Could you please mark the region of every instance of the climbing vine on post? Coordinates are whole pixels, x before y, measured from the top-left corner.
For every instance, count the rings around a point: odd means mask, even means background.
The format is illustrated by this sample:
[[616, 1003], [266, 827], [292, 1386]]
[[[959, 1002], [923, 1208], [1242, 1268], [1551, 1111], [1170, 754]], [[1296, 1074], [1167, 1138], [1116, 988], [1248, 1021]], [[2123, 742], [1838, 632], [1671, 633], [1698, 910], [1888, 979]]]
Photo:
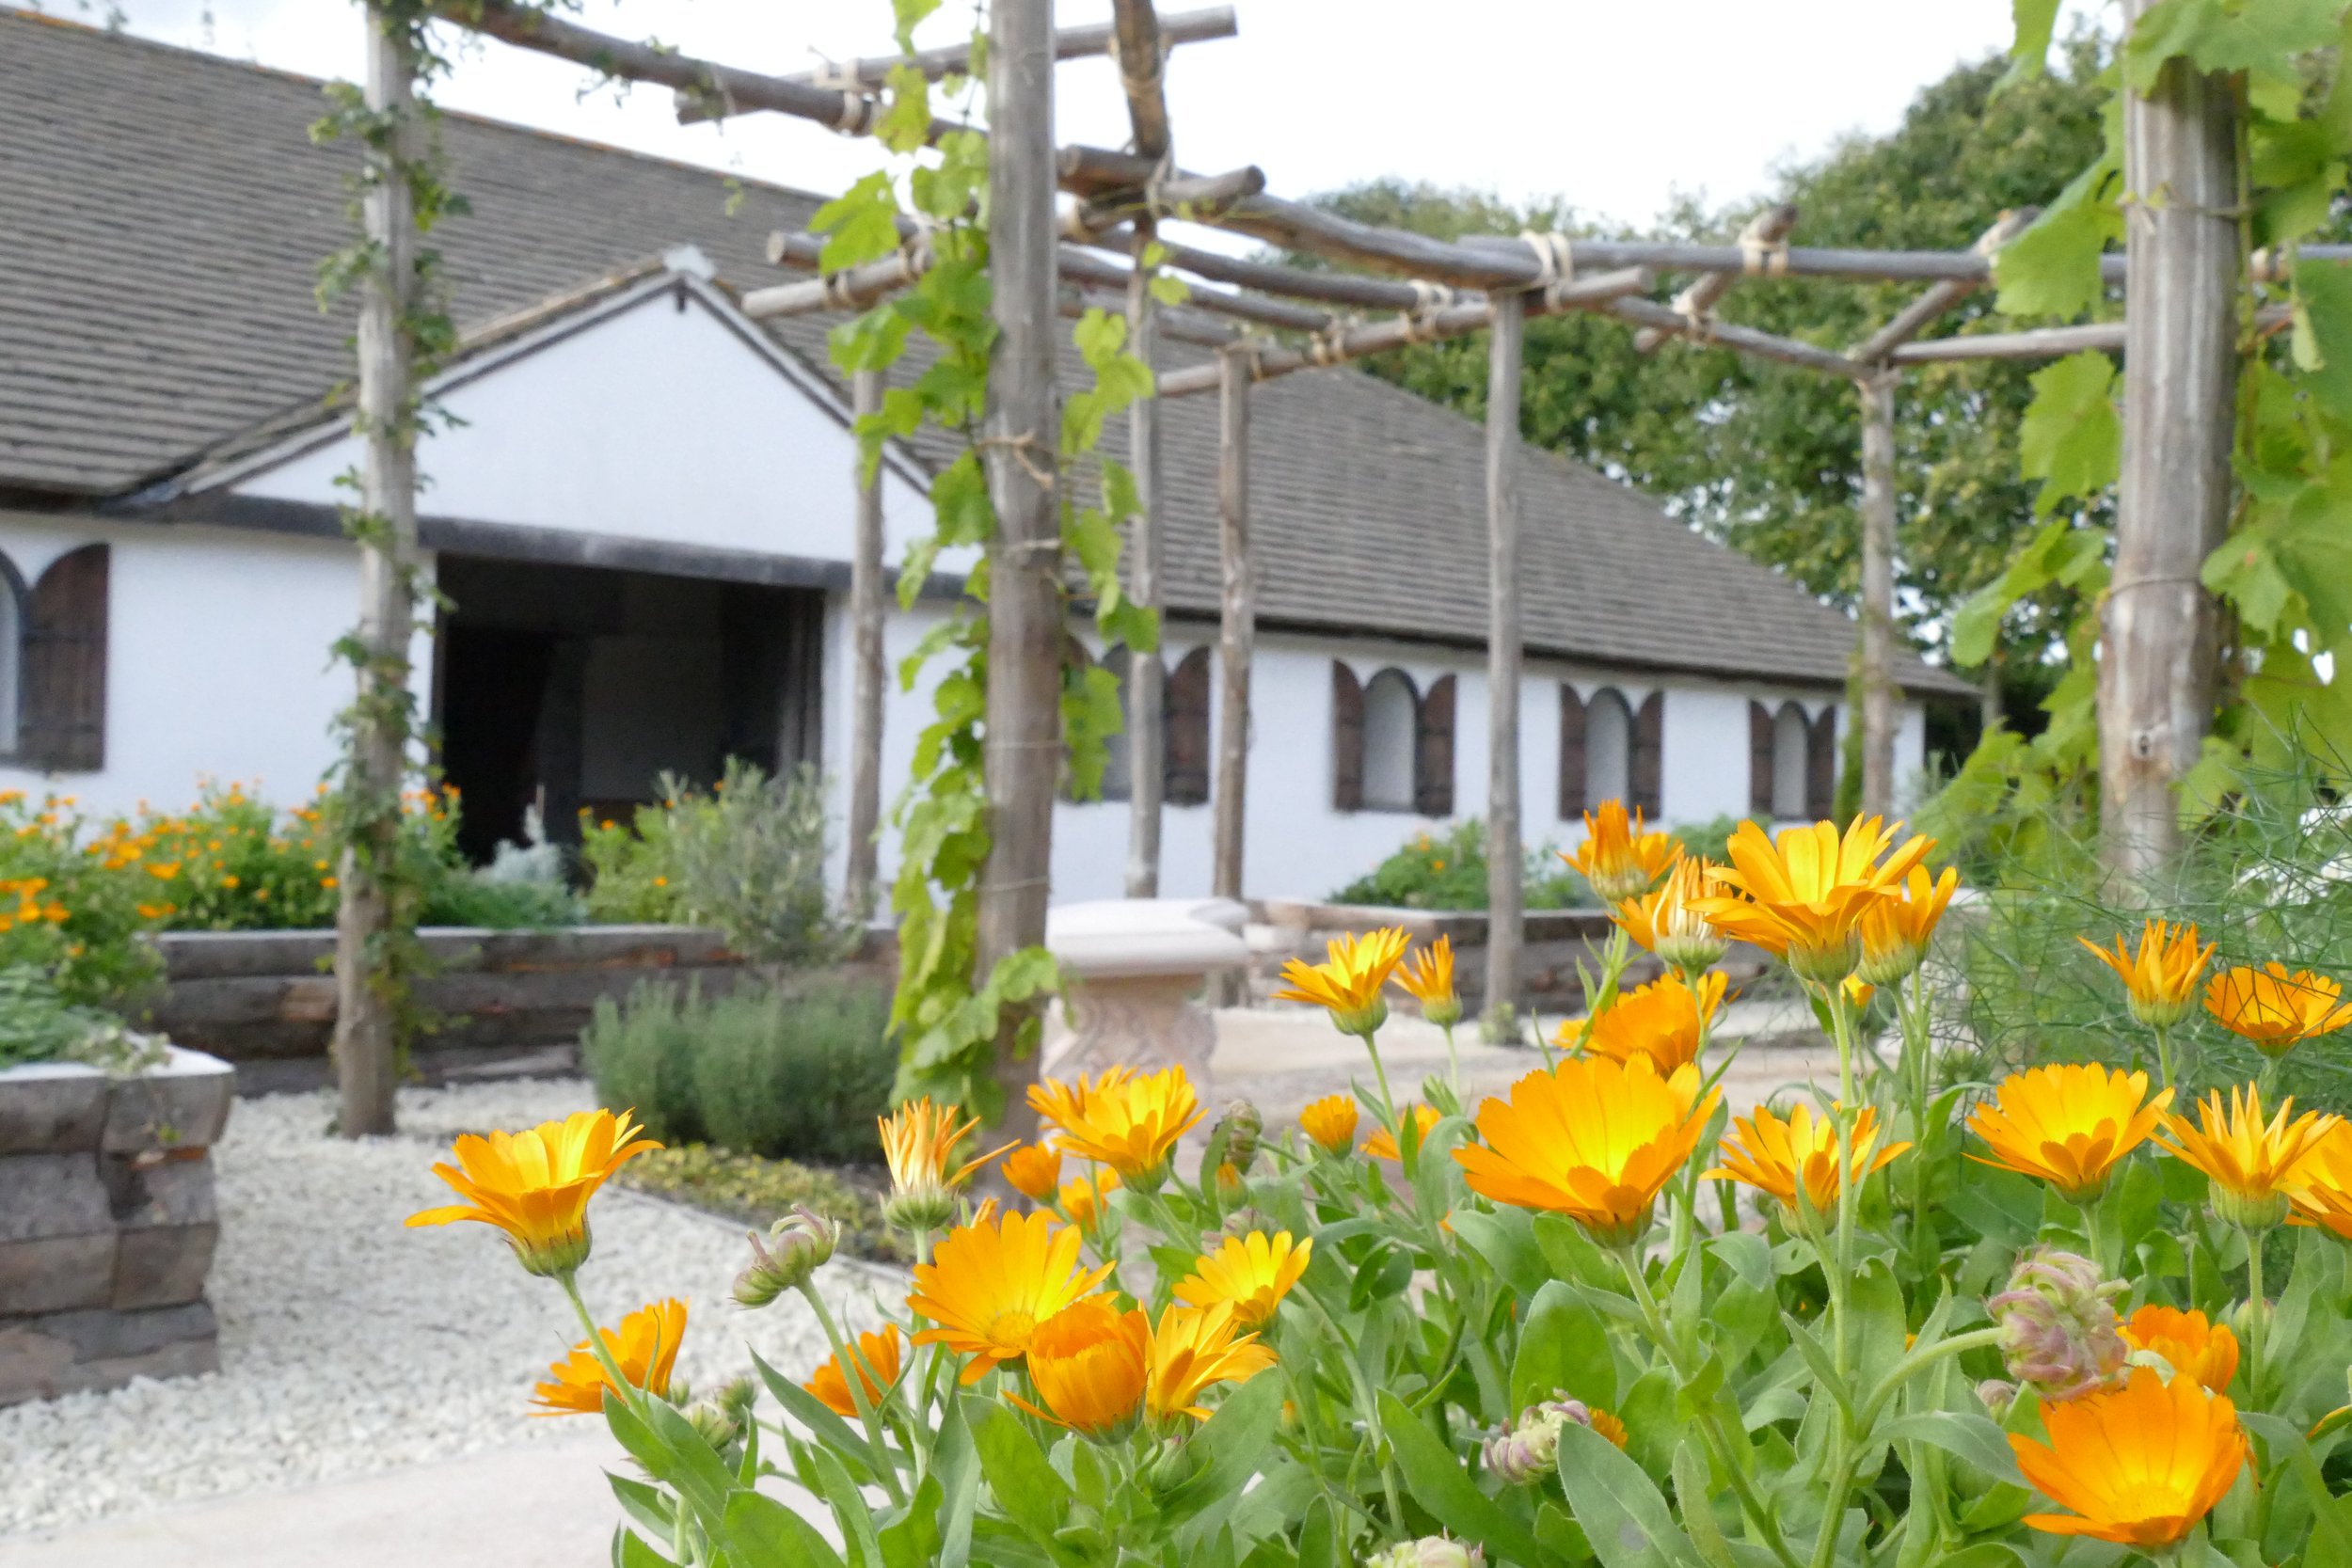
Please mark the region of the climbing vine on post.
[[[892, 1019], [903, 1046], [899, 1091], [949, 1097], [993, 1116], [1006, 1109], [994, 1069], [1000, 1017], [1055, 989], [1055, 966], [1041, 947], [1012, 952], [978, 974], [978, 879], [990, 849], [983, 757], [988, 642], [988, 549], [998, 530], [982, 460], [982, 420], [993, 339], [985, 226], [989, 143], [968, 128], [931, 140], [934, 93], [969, 110], [984, 78], [985, 35], [975, 35], [972, 73], [931, 84], [910, 63], [892, 71], [879, 136], [896, 159], [821, 208], [811, 226], [828, 237], [820, 264], [829, 273], [883, 257], [903, 245], [927, 246], [935, 261], [913, 286], [834, 330], [832, 356], [844, 373], [886, 369], [913, 354], [920, 371], [895, 377], [878, 414], [859, 420], [857, 433], [869, 474], [887, 441], [908, 439], [928, 423], [955, 436], [961, 448], [932, 480], [933, 531], [911, 545], [899, 569], [899, 603], [912, 610], [940, 560], [975, 556], [962, 598], [900, 664], [900, 684], [910, 691], [933, 669], [932, 717], [918, 737], [910, 779], [892, 814], [901, 843], [891, 904], [898, 921], [900, 973]], [[1096, 451], [1105, 421], [1152, 390], [1151, 371], [1127, 351], [1124, 317], [1089, 309], [1074, 330], [1091, 381], [1065, 397], [1054, 469], [1063, 550], [1079, 567], [1104, 639], [1156, 654], [1157, 618], [1123, 598], [1119, 569], [1122, 527], [1137, 506], [1133, 477]], [[1109, 738], [1122, 724], [1116, 678], [1067, 642], [1060, 700], [1068, 791], [1082, 798], [1099, 795]], [[911, 55], [913, 29], [937, 8], [937, 0], [894, 0], [898, 45]], [[1017, 1048], [1033, 1050], [1034, 1020]], [[1099, 505], [1077, 505], [1079, 493], [1099, 495]], [[914, 161], [928, 144], [936, 156]]]
[[393, 1093], [421, 953], [413, 929], [421, 894], [415, 856], [405, 855], [404, 808], [419, 726], [408, 656], [421, 608], [435, 602], [435, 590], [418, 557], [415, 508], [417, 437], [424, 411], [419, 387], [453, 346], [453, 329], [442, 302], [435, 251], [417, 243], [459, 204], [443, 183], [429, 103], [416, 89], [447, 68], [426, 37], [427, 8], [414, 0], [371, 0], [364, 9], [368, 40], [365, 87], [330, 86], [328, 112], [311, 129], [315, 140], [351, 139], [361, 153], [350, 188], [360, 236], [321, 264], [321, 308], [358, 296], [356, 432], [363, 443], [363, 464], [342, 481], [358, 491], [358, 501], [343, 509], [343, 528], [360, 550], [361, 603], [358, 624], [334, 644], [335, 657], [354, 671], [358, 694], [337, 721], [342, 751], [333, 769], [330, 821], [340, 850], [336, 968], [338, 1008], [333, 1045], [341, 1094], [340, 1131], [348, 1137], [390, 1132], [394, 1121]]

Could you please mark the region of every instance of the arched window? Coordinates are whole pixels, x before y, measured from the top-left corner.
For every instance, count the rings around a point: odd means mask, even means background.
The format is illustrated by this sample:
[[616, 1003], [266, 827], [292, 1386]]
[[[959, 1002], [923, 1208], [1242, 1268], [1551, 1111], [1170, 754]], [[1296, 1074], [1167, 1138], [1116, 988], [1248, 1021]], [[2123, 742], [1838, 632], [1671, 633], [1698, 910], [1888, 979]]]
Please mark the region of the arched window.
[[1810, 816], [1808, 768], [1811, 730], [1803, 709], [1793, 701], [1783, 704], [1773, 717], [1772, 734], [1771, 813], [1774, 818], [1785, 820], [1801, 819]]
[[1420, 700], [1410, 679], [1400, 671], [1391, 667], [1375, 673], [1363, 689], [1362, 803], [1367, 809], [1407, 811], [1416, 809], [1416, 757]]
[[23, 658], [25, 621], [25, 587], [12, 562], [0, 553], [0, 756], [14, 756], [21, 750], [21, 707], [23, 686]]
[[1587, 799], [1595, 804], [1614, 799], [1632, 806], [1633, 715], [1624, 696], [1614, 689], [1601, 689], [1585, 706], [1585, 787]]

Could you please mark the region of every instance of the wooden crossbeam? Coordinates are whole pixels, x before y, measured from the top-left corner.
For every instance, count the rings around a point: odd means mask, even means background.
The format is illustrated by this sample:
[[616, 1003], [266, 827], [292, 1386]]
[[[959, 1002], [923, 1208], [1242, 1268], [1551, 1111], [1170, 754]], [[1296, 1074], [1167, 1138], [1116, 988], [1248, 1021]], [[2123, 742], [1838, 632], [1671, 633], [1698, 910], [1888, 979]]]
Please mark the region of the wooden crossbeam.
[[[1704, 340], [1691, 340], [1735, 350], [1759, 358], [1851, 379], [1860, 379], [1867, 372], [1840, 354], [1795, 340], [1728, 323], [1713, 323]], [[1645, 299], [1621, 298], [1607, 306], [1608, 312], [1636, 325], [1656, 327], [1673, 335], [1687, 335], [1688, 322], [1675, 308]]]
[[[1979, 288], [1979, 280], [1947, 279], [1931, 286], [1870, 336], [1847, 350], [1848, 357], [1864, 364], [1885, 359], [1896, 346], [1908, 341]], [[2005, 213], [1977, 239], [1973, 248], [1990, 260], [2007, 244], [2031, 225], [2039, 215], [2039, 208], [2028, 207]]]
[[[892, 71], [908, 64], [932, 82], [970, 69], [969, 43], [957, 43], [901, 55], [855, 57], [809, 71], [791, 73], [782, 79], [835, 90], [853, 90], [868, 96], [885, 89]], [[1158, 20], [1158, 46], [1163, 50], [1182, 44], [1235, 37], [1239, 33], [1236, 13], [1230, 6], [1171, 14]], [[1058, 29], [1055, 33], [1054, 56], [1057, 62], [1114, 54], [1112, 24], [1096, 24]], [[677, 119], [684, 124], [723, 119], [730, 111], [702, 95], [681, 90], [677, 100]]]
[[1213, 176], [1181, 176], [1143, 187], [1110, 193], [1080, 202], [1062, 221], [1063, 231], [1082, 239], [1131, 220], [1148, 224], [1166, 217], [1212, 225], [1236, 203], [1263, 193], [1265, 182], [1263, 172], [1254, 165]]
[[[1772, 255], [1784, 247], [1799, 218], [1799, 208], [1783, 202], [1759, 213], [1744, 226], [1739, 241], [1743, 254], [1754, 253], [1766, 267]], [[1702, 274], [1674, 299], [1672, 308], [1694, 324], [1708, 319], [1713, 309], [1737, 280], [1736, 275], [1712, 271]], [[1674, 335], [1657, 327], [1645, 327], [1634, 335], [1634, 347], [1639, 354], [1651, 355]]]

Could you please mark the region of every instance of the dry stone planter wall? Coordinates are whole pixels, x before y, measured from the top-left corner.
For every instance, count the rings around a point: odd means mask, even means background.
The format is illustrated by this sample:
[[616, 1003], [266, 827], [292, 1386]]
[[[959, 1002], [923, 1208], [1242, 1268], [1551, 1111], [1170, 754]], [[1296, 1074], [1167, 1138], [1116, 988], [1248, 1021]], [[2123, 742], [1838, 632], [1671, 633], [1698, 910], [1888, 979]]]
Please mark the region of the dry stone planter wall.
[[211, 1371], [217, 1367], [216, 1324], [203, 1292], [218, 1232], [210, 1150], [225, 1127], [233, 1096], [234, 1069], [215, 1057], [175, 1048], [157, 1069], [118, 1079], [79, 1064], [40, 1064], [0, 1071], [0, 1404], [119, 1386], [137, 1376], [162, 1377]]

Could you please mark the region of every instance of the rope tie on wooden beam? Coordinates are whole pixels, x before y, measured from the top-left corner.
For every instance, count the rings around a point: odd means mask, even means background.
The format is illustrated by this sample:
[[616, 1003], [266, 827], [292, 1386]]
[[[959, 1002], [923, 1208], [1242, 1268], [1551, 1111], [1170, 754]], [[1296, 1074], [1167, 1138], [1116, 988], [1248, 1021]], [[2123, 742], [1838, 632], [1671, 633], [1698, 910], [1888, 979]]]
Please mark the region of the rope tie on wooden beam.
[[1785, 238], [1769, 241], [1744, 230], [1738, 240], [1742, 258], [1743, 275], [1780, 277], [1787, 275], [1789, 247]]
[[1533, 287], [1545, 291], [1548, 297], [1551, 291], [1574, 280], [1576, 269], [1572, 239], [1567, 235], [1557, 231], [1542, 232], [1523, 229], [1518, 237], [1534, 250], [1538, 276]]
[[[1325, 329], [1310, 336], [1306, 347], [1307, 357], [1319, 368], [1327, 368], [1335, 364], [1343, 363], [1348, 359], [1345, 342], [1346, 334], [1358, 324], [1352, 319], [1336, 320]], [[1256, 364], [1253, 356], [1253, 379], [1256, 379]]]
[[1693, 282], [1677, 294], [1671, 303], [1673, 309], [1683, 320], [1682, 335], [1693, 342], [1710, 345], [1716, 341], [1715, 323], [1699, 282]]
[[[867, 134], [873, 123], [878, 102], [867, 95], [860, 80], [861, 60], [853, 55], [846, 62], [838, 63], [828, 60], [812, 72], [813, 86], [838, 91], [842, 98], [841, 107], [830, 127], [842, 135], [862, 135]], [[727, 105], [731, 114], [735, 110], [730, 99]]]
[[1416, 344], [1438, 341], [1443, 335], [1437, 318], [1438, 312], [1454, 305], [1456, 295], [1452, 288], [1417, 278], [1406, 280], [1416, 298], [1411, 309], [1400, 314], [1400, 321], [1407, 344]]
[[1131, 102], [1140, 97], [1157, 96], [1163, 91], [1164, 69], [1171, 45], [1166, 38], [1161, 39], [1151, 70], [1139, 75], [1130, 71], [1116, 25], [1107, 36], [1105, 53], [1120, 76], [1123, 92]]

